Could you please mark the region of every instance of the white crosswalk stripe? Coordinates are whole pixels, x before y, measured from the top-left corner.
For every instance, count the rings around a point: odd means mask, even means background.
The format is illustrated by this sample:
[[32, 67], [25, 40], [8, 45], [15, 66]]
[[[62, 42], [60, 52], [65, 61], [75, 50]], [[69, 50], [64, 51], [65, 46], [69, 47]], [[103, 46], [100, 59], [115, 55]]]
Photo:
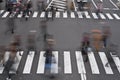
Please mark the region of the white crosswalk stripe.
[[40, 16], [40, 18], [44, 18], [45, 16], [45, 12], [42, 12]]
[[99, 13], [101, 19], [106, 19], [106, 18], [103, 13]]
[[32, 65], [35, 53], [34, 51], [30, 51], [28, 56], [27, 57], [27, 58], [23, 72], [23, 74], [29, 74], [31, 70]]
[[51, 18], [52, 16], [52, 12], [48, 12], [48, 18]]
[[56, 18], [60, 18], [60, 12], [56, 12], [56, 16], [55, 14]]
[[106, 16], [110, 19], [114, 19], [111, 15], [110, 13], [106, 13]]
[[[87, 71], [86, 71], [83, 58], [84, 56], [81, 51], [75, 51], [75, 56], [76, 62], [73, 63], [76, 64], [77, 68], [78, 74], [80, 74], [81, 78], [81, 80], [86, 80], [87, 77], [86, 76]], [[63, 51], [63, 66], [64, 64], [63, 68], [64, 74], [71, 74], [75, 72], [71, 69], [76, 65], [72, 65], [71, 54], [71, 52], [69, 51]], [[34, 62], [33, 60], [35, 57], [35, 51], [30, 51], [28, 55], [27, 54], [25, 64], [23, 68], [23, 72], [21, 73], [26, 74], [30, 74], [31, 72], [32, 66]], [[106, 74], [114, 74], [113, 69], [111, 67], [109, 62], [108, 61], [107, 54], [106, 56], [105, 52], [97, 52], [99, 53], [95, 55], [101, 56], [100, 57], [100, 61], [102, 62], [101, 66], [102, 65], [104, 69]], [[90, 67], [92, 72], [90, 73], [95, 74], [100, 74], [99, 68], [97, 61], [98, 59], [95, 58], [94, 52], [88, 52], [88, 59], [90, 64], [89, 67]], [[36, 74], [44, 74], [45, 72], [45, 68], [46, 70], [45, 66], [46, 62], [45, 64], [46, 57], [44, 55], [45, 51], [40, 51], [39, 56], [37, 67]], [[51, 53], [55, 56], [52, 57], [52, 61], [50, 71], [50, 73], [54, 74], [58, 74], [59, 72], [59, 65], [58, 67], [59, 60], [58, 62], [59, 57], [59, 53], [58, 51], [54, 51]], [[20, 70], [17, 68], [20, 67], [20, 63], [23, 56], [18, 55], [21, 54], [23, 55], [24, 52], [22, 51], [18, 52], [17, 53], [17, 58], [15, 58], [15, 62], [17, 62], [13, 64], [12, 68], [16, 70]], [[116, 68], [120, 74], [120, 59], [117, 55], [113, 55], [111, 52], [110, 54], [115, 64]], [[5, 55], [5, 61], [7, 61], [9, 57], [10, 52], [6, 52]], [[5, 67], [0, 67], [0, 74], [3, 74], [4, 68]], [[8, 72], [11, 74], [16, 73], [13, 71]]]
[[71, 12], [71, 18], [75, 18], [75, 16], [74, 12]]
[[88, 12], [86, 11], [84, 12], [83, 12], [86, 18], [90, 19], [91, 18]]
[[17, 18], [22, 18], [22, 11], [21, 13], [17, 15]]
[[67, 18], [68, 16], [67, 15], [67, 11], [65, 12], [63, 12], [63, 18]]
[[0, 10], [0, 16], [4, 11], [5, 10]]
[[71, 67], [71, 63], [70, 52], [68, 51], [64, 51], [64, 73], [67, 74], [71, 74], [72, 72]]
[[38, 12], [36, 11], [34, 12], [32, 17], [35, 18], [38, 16]]
[[3, 16], [2, 17], [2, 18], [6, 18], [9, 14], [11, 12], [5, 12]]
[[78, 18], [83, 18], [83, 16], [81, 12], [77, 12], [78, 16]]
[[113, 16], [118, 20], [120, 20], [120, 18], [117, 14], [113, 13]]
[[[99, 55], [101, 59], [103, 66], [105, 70], [106, 74], [113, 74], [113, 72], [107, 58], [104, 52], [99, 52]], [[106, 66], [106, 64], [107, 64], [107, 65]]]
[[98, 17], [96, 13], [92, 13], [94, 19], [98, 19]]

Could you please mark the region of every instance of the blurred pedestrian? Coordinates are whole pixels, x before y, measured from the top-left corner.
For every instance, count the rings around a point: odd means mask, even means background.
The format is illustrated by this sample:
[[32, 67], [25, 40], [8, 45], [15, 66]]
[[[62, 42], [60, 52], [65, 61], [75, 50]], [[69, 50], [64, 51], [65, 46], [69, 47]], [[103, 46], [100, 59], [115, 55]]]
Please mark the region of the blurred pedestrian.
[[103, 12], [103, 2], [101, 1], [100, 0], [97, 4], [97, 8], [98, 7], [96, 12], [97, 16], [98, 14]]
[[0, 67], [3, 67], [4, 65], [4, 61], [5, 63], [4, 58], [4, 57], [6, 49], [4, 45], [3, 45], [1, 46], [0, 47]]

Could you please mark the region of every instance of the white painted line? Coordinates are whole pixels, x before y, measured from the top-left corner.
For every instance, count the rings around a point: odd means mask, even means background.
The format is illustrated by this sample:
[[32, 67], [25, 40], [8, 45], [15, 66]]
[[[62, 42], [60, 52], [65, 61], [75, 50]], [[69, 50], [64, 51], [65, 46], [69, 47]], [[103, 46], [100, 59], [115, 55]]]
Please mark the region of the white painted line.
[[56, 18], [60, 18], [60, 12], [56, 12], [56, 16], [55, 14]]
[[109, 0], [116, 8], [117, 9], [119, 10], [118, 6], [111, 0]]
[[78, 16], [78, 18], [83, 18], [82, 13], [81, 12], [77, 12]]
[[89, 19], [91, 18], [88, 12], [86, 11], [82, 12], [85, 14], [86, 18], [90, 18]]
[[113, 16], [118, 20], [120, 20], [120, 18], [117, 14], [113, 13]]
[[[7, 51], [6, 53], [5, 51], [4, 60], [6, 63], [9, 58], [10, 52]], [[4, 70], [4, 67], [1, 67], [0, 70], [0, 74], [2, 74]]]
[[64, 73], [67, 74], [71, 74], [72, 72], [71, 62], [70, 53], [69, 51], [64, 51]]
[[45, 12], [42, 12], [40, 16], [40, 18], [44, 18], [45, 16]]
[[17, 18], [21, 18], [23, 15], [22, 11], [20, 14], [18, 14]]
[[0, 10], [0, 16], [4, 11], [5, 10]]
[[52, 12], [48, 12], [48, 18], [52, 18], [52, 14], [54, 14]]
[[94, 19], [98, 19], [98, 17], [96, 13], [92, 13]]
[[114, 61], [119, 72], [120, 74], [120, 58], [116, 55], [112, 55], [112, 53], [110, 53]]
[[[23, 57], [19, 55], [19, 54], [23, 55], [23, 51], [19, 51], [21, 52], [17, 52], [15, 60], [15, 62], [12, 66], [13, 69], [18, 70], [19, 65], [22, 58]], [[16, 73], [14, 71], [10, 71], [9, 73]], [[17, 61], [17, 62], [16, 63], [16, 61]]]
[[99, 13], [99, 14], [101, 18], [102, 19], [106, 19], [106, 17], [101, 13]]
[[111, 15], [110, 13], [106, 13], [106, 16], [110, 19], [114, 19]]
[[95, 4], [94, 0], [92, 0], [92, 2], [96, 9], [98, 9], [97, 5]]
[[[55, 56], [53, 57], [52, 58], [51, 69], [51, 73], [56, 74], [58, 73], [58, 51], [54, 51], [51, 53]], [[53, 63], [54, 61], [52, 60], [55, 60], [55, 63]]]
[[76, 58], [78, 70], [79, 75], [80, 74], [85, 74], [86, 72], [83, 60], [82, 53], [80, 51], [76, 51]]
[[75, 16], [74, 12], [71, 12], [71, 18], [75, 18]]
[[45, 63], [46, 57], [44, 57], [45, 51], [41, 51], [40, 53], [38, 65], [37, 72], [37, 74], [43, 74], [45, 70]]
[[72, 0], [72, 1], [74, 5], [75, 11], [77, 11], [77, 8], [75, 4], [75, 0]]
[[5, 12], [3, 16], [2, 17], [2, 18], [6, 18], [9, 14], [11, 12]]
[[36, 12], [38, 11], [34, 12], [32, 17], [35, 18], [38, 16], [38, 12]]
[[80, 74], [81, 76], [81, 80], [87, 80], [86, 75], [86, 73], [82, 73]]
[[66, 11], [64, 12], [63, 13], [63, 18], [67, 18], [68, 16], [67, 15], [67, 11]]
[[[113, 74], [113, 72], [107, 58], [104, 52], [99, 52], [99, 55], [101, 60], [106, 73], [107, 74]], [[108, 66], [105, 65], [108, 63]]]
[[100, 74], [96, 60], [93, 52], [88, 52], [88, 56], [91, 68], [93, 74]]
[[27, 58], [23, 72], [23, 74], [30, 74], [30, 73], [32, 66], [33, 58], [34, 60], [35, 51], [30, 51], [28, 56], [27, 57]]

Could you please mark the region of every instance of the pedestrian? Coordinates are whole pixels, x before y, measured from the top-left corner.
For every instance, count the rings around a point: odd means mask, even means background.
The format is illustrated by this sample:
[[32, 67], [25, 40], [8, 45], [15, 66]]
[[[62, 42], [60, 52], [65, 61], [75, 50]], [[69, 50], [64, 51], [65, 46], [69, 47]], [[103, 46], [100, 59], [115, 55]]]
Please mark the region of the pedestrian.
[[51, 6], [52, 18], [52, 20], [54, 20], [55, 14], [54, 6]]
[[71, 2], [70, 7], [71, 11], [74, 11], [74, 6], [73, 2]]
[[4, 65], [4, 61], [5, 63], [4, 58], [4, 57], [6, 49], [4, 45], [1, 45], [0, 48], [0, 67], [3, 67]]
[[97, 16], [100, 12], [101, 14], [103, 10], [103, 2], [101, 1], [100, 0], [97, 4], [97, 8], [98, 7], [96, 12]]

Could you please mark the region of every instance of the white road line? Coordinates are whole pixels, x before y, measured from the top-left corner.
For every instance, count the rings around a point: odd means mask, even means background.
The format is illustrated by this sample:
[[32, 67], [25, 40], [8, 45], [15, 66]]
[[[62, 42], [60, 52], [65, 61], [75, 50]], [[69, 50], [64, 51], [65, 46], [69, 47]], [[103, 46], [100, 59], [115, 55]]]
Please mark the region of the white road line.
[[[18, 58], [18, 61], [14, 64], [12, 66], [13, 69], [18, 70], [19, 65], [22, 58], [23, 57], [19, 55], [19, 54], [23, 55], [23, 51], [19, 51], [21, 52], [17, 52], [17, 57], [15, 58], [15, 62]], [[14, 71], [10, 71], [9, 73], [16, 73]], [[17, 58], [17, 59], [16, 60], [16, 58]]]
[[109, 0], [116, 8], [117, 9], [119, 10], [118, 6], [111, 0]]
[[74, 12], [71, 12], [71, 18], [75, 18], [75, 16]]
[[82, 12], [85, 14], [86, 18], [90, 18], [89, 19], [91, 18], [88, 12], [86, 11]]
[[51, 18], [53, 13], [52, 12], [48, 12], [48, 18]]
[[71, 74], [72, 72], [71, 63], [70, 52], [68, 51], [64, 51], [64, 73], [67, 74]]
[[[55, 62], [56, 63], [51, 63], [51, 73], [56, 74], [58, 73], [58, 51], [54, 51], [51, 53], [55, 56], [53, 58], [52, 56], [52, 61], [54, 58]], [[53, 60], [52, 62], [54, 62]]]
[[76, 58], [78, 70], [79, 75], [80, 74], [85, 74], [86, 72], [83, 60], [82, 53], [80, 51], [76, 51]]
[[75, 11], [77, 11], [77, 8], [75, 4], [75, 0], [72, 0], [72, 1], [74, 5]]
[[101, 18], [102, 19], [106, 19], [106, 17], [101, 13], [99, 13], [99, 14]]
[[63, 13], [63, 18], [67, 18], [68, 16], [67, 15], [67, 11], [66, 11], [64, 12]]
[[77, 12], [78, 16], [78, 18], [83, 18], [83, 16], [81, 12]]
[[56, 16], [55, 14], [56, 18], [60, 18], [60, 12], [56, 12]]
[[106, 16], [110, 19], [114, 19], [111, 15], [110, 13], [106, 13]]
[[30, 51], [28, 56], [27, 57], [27, 58], [23, 72], [23, 74], [30, 74], [30, 73], [32, 66], [33, 58], [34, 60], [35, 51]]
[[[9, 58], [9, 56], [10, 52], [5, 52], [4, 59], [5, 63]], [[2, 74], [4, 70], [4, 67], [0, 67], [0, 74]]]
[[112, 53], [110, 53], [114, 61], [119, 72], [120, 74], [120, 58], [116, 55], [112, 55]]
[[10, 18], [15, 17], [16, 13], [16, 12], [13, 13], [9, 15], [11, 16], [9, 16]]
[[113, 13], [113, 16], [118, 20], [120, 20], [120, 18], [117, 14]]
[[88, 56], [91, 68], [93, 74], [100, 74], [96, 60], [93, 52], [88, 52]]
[[[113, 72], [107, 58], [104, 52], [99, 52], [99, 55], [101, 60], [106, 73], [107, 74], [113, 74]], [[108, 63], [108, 66], [106, 66], [106, 63]]]
[[38, 16], [38, 12], [36, 12], [38, 11], [34, 12], [32, 17], [35, 18]]
[[87, 80], [86, 75], [86, 73], [82, 73], [80, 74], [81, 76], [81, 80]]
[[18, 14], [17, 18], [21, 18], [23, 15], [22, 11], [20, 14]]
[[5, 10], [0, 10], [0, 16], [4, 11]]
[[45, 63], [46, 57], [44, 57], [44, 55], [45, 51], [41, 51], [40, 53], [38, 65], [37, 72], [39, 74], [43, 74], [45, 70]]
[[40, 16], [40, 18], [44, 18], [46, 13], [44, 12], [42, 12]]
[[3, 16], [2, 17], [2, 18], [6, 18], [9, 14], [11, 12], [5, 12]]
[[96, 9], [98, 9], [97, 5], [95, 4], [94, 0], [92, 0], [92, 2]]
[[98, 19], [98, 17], [96, 13], [92, 13], [94, 19]]

